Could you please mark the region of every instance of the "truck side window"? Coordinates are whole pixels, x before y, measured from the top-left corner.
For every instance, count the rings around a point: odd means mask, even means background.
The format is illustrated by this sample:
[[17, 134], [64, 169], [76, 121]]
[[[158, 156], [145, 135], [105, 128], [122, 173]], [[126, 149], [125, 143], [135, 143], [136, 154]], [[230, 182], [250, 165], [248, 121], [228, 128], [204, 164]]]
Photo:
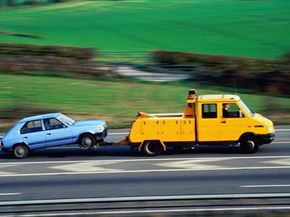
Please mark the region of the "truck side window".
[[244, 116], [237, 105], [234, 103], [223, 103], [223, 118], [240, 118], [244, 117]]
[[215, 104], [203, 104], [202, 107], [202, 118], [217, 118], [217, 105]]

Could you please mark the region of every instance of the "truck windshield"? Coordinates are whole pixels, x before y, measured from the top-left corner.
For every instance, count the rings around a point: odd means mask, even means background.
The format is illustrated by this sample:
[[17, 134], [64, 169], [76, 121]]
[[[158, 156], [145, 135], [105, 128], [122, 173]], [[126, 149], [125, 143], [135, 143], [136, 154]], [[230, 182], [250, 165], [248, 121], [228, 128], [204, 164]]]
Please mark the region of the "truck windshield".
[[248, 114], [253, 115], [252, 111], [251, 111], [245, 103], [241, 100], [240, 99], [240, 104], [243, 108]]
[[57, 117], [57, 118], [64, 123], [70, 126], [71, 126], [76, 122], [74, 120], [62, 114]]

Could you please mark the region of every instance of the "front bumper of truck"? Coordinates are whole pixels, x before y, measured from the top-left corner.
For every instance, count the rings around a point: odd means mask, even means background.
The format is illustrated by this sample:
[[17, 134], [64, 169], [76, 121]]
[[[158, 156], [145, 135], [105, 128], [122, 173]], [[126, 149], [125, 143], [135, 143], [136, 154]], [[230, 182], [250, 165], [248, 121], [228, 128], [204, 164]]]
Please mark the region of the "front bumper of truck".
[[264, 144], [268, 144], [272, 142], [273, 140], [274, 142], [275, 137], [275, 133], [269, 133], [271, 134], [267, 134], [257, 135], [257, 137], [259, 140], [261, 145]]

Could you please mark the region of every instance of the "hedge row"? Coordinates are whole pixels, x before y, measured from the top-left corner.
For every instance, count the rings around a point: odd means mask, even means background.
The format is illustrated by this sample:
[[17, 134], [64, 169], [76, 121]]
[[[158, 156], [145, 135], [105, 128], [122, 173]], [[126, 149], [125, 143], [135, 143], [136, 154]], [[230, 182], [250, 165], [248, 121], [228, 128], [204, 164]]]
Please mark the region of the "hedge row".
[[56, 46], [25, 45], [23, 44], [0, 44], [0, 71], [5, 72], [14, 72], [19, 73], [32, 72], [50, 72], [54, 71], [61, 72], [72, 72], [82, 74], [91, 74], [95, 75], [99, 74], [95, 64], [96, 54], [93, 49], [87, 48], [68, 47]]
[[152, 57], [155, 64], [160, 68], [166, 68], [167, 70], [174, 69], [174, 71], [179, 71], [184, 70], [189, 71], [192, 75], [192, 79], [205, 82], [227, 86], [252, 89], [255, 90], [268, 92], [272, 94], [281, 94], [290, 95], [290, 61], [289, 54], [285, 55], [282, 59], [275, 60], [244, 58], [224, 56], [206, 55], [191, 53], [174, 52], [164, 51], [157, 51], [152, 53]]
[[96, 55], [95, 51], [93, 49], [89, 48], [68, 47], [64, 46], [44, 46], [38, 45], [16, 44], [12, 44], [0, 43], [0, 54], [4, 55], [23, 56], [49, 56], [64, 57], [76, 59], [81, 59], [86, 60], [93, 59]]

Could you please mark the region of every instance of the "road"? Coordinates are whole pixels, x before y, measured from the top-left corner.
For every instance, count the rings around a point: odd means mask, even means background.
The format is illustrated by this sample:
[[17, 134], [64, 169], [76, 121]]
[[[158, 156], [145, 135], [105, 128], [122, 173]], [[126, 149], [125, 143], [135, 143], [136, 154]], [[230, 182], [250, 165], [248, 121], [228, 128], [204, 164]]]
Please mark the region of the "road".
[[[34, 153], [30, 158], [23, 160], [14, 159], [9, 155], [0, 152], [0, 202], [9, 201], [20, 201], [49, 199], [96, 198], [156, 196], [187, 195], [214, 195], [237, 194], [284, 193], [290, 193], [290, 126], [279, 126], [276, 133], [276, 140], [271, 144], [262, 146], [258, 153], [250, 155], [240, 154], [235, 148], [227, 147], [213, 147], [201, 146], [196, 149], [177, 153], [171, 152], [155, 157], [144, 157], [138, 152], [127, 147], [103, 147], [94, 152], [79, 150], [77, 146], [61, 147], [56, 149], [40, 150]], [[118, 141], [126, 136], [127, 130], [111, 130], [108, 141]]]

